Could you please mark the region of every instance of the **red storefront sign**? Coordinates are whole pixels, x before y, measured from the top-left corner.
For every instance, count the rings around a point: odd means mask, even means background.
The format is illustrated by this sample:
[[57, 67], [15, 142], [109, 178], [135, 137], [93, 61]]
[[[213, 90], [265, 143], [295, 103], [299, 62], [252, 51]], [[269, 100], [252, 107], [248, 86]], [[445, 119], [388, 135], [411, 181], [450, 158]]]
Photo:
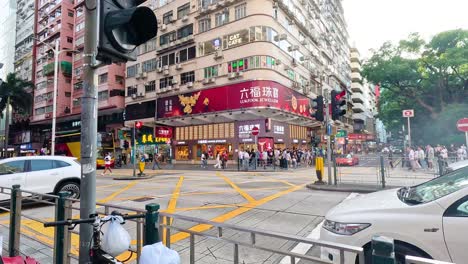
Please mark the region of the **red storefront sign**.
[[155, 136], [158, 138], [172, 138], [173, 132], [173, 128], [171, 127], [156, 127], [155, 130]]
[[258, 148], [260, 152], [263, 152], [265, 149], [266, 151], [270, 150], [274, 148], [274, 142], [273, 138], [266, 137], [264, 138], [259, 138], [258, 141]]
[[278, 83], [271, 81], [249, 81], [225, 86], [173, 96], [158, 99], [158, 110], [157, 114], [158, 118], [174, 117], [228, 110], [234, 110], [245, 109], [255, 107], [267, 107], [276, 108], [310, 118], [311, 99]]
[[348, 139], [351, 140], [374, 140], [374, 135], [362, 134], [348, 134]]

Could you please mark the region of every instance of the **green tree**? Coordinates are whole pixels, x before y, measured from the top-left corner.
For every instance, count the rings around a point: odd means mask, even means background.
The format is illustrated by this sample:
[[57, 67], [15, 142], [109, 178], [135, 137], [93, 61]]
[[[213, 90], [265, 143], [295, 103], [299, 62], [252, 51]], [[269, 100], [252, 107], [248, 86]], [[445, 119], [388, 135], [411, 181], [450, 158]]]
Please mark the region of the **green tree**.
[[[399, 130], [405, 121], [400, 114], [402, 109], [415, 109], [415, 116], [412, 120], [413, 128], [428, 128], [426, 129], [412, 129], [413, 138], [423, 139], [427, 142], [436, 143], [441, 140], [440, 136], [458, 141], [457, 132], [453, 130], [456, 122], [450, 118], [450, 125], [440, 119], [461, 115], [467, 115], [468, 112], [465, 107], [468, 94], [468, 31], [459, 29], [440, 33], [435, 36], [427, 43], [416, 33], [411, 34], [407, 39], [401, 41], [396, 45], [389, 42], [384, 43], [380, 49], [374, 52], [370, 59], [363, 64], [363, 76], [371, 82], [380, 84], [382, 88], [381, 98], [379, 100], [379, 116], [391, 131]], [[440, 134], [436, 131], [446, 131]]]
[[5, 149], [8, 141], [9, 116], [10, 114], [9, 108], [6, 106], [10, 105], [13, 110], [18, 113], [30, 113], [32, 105], [32, 94], [26, 90], [33, 88], [33, 83], [17, 78], [15, 73], [11, 73], [7, 75], [7, 79], [0, 83], [0, 115], [3, 119], [3, 112], [6, 111], [5, 118]]

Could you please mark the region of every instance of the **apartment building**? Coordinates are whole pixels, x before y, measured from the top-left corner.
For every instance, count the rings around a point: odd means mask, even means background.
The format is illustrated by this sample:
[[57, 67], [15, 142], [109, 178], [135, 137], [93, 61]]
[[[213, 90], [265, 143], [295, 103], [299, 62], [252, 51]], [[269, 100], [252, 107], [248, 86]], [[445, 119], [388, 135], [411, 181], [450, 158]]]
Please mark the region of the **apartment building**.
[[[349, 83], [349, 49], [341, 2], [337, 0], [332, 1], [284, 0], [279, 1], [261, 0], [238, 1], [230, 0], [204, 0], [200, 1], [184, 0], [158, 1], [153, 7], [159, 20], [159, 30], [156, 38], [139, 47], [137, 61], [127, 63], [126, 74], [126, 126], [132, 127], [135, 120], [143, 121], [145, 125], [155, 129], [155, 137], [142, 143], [140, 151], [150, 152], [163, 149], [170, 152], [177, 161], [195, 160], [205, 151], [214, 155], [218, 152], [227, 151], [232, 158], [236, 158], [236, 151], [241, 149], [300, 148], [310, 148], [310, 135], [323, 135], [321, 124], [312, 118], [311, 99], [322, 94], [323, 88], [343, 90]], [[254, 125], [260, 129], [257, 139], [250, 134]]]
[[[32, 82], [34, 78], [34, 59], [35, 55], [33, 52], [34, 40], [35, 0], [17, 0], [16, 21], [16, 34], [15, 43], [14, 66], [14, 70], [17, 77], [23, 80]], [[29, 124], [30, 112], [14, 112], [12, 114], [12, 121], [10, 124], [9, 143], [20, 153], [27, 153], [32, 151], [31, 146], [31, 130]], [[32, 87], [28, 89], [31, 94], [33, 91]]]
[[[56, 114], [57, 118], [56, 133], [59, 138], [70, 135], [75, 135], [81, 131], [81, 97], [83, 93], [83, 83], [82, 79], [83, 69], [84, 30], [85, 26], [84, 17], [84, 0], [77, 1], [69, 0], [36, 0], [35, 36], [36, 40], [34, 44], [35, 59], [33, 63], [35, 84], [33, 110], [30, 122], [32, 131], [31, 140], [31, 148], [37, 151], [41, 148], [50, 146], [53, 103], [54, 67], [54, 50], [57, 40], [59, 44], [57, 110]], [[122, 63], [99, 68], [97, 72], [99, 105], [98, 128], [100, 132], [114, 132], [123, 125], [125, 67]]]

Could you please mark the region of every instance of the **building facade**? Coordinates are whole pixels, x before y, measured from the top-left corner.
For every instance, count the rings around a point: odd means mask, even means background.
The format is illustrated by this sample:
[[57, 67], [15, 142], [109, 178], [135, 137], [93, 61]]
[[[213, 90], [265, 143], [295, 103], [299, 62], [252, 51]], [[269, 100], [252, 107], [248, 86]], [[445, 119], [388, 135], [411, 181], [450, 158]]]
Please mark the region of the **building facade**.
[[[34, 78], [35, 55], [33, 51], [34, 42], [35, 8], [35, 0], [17, 0], [16, 24], [15, 55], [14, 69], [17, 78], [27, 81], [33, 82]], [[10, 123], [9, 144], [21, 153], [28, 153], [33, 151], [31, 145], [31, 137], [32, 131], [29, 123], [31, 115], [31, 112], [13, 112], [12, 117], [12, 122]], [[29, 92], [33, 95], [33, 87], [29, 88]]]
[[[149, 147], [142, 147], [139, 151], [151, 152], [163, 149], [177, 160], [197, 160], [204, 151], [214, 154], [219, 151], [227, 151], [232, 158], [237, 158], [236, 153], [239, 149], [298, 148], [310, 148], [310, 136], [323, 134], [322, 124], [309, 116], [313, 113], [311, 99], [323, 94], [323, 88], [342, 90], [350, 83], [349, 49], [341, 2], [337, 0], [327, 1], [290, 1], [253, 0], [241, 2], [230, 0], [207, 0], [199, 1], [176, 0], [153, 2], [156, 15], [160, 20], [158, 34], [156, 38], [139, 47], [137, 61], [127, 63], [126, 72], [125, 123], [126, 127], [133, 127], [135, 121], [141, 121], [156, 132]], [[251, 135], [251, 130], [255, 126], [261, 129], [257, 138]], [[172, 136], [160, 138], [159, 133]]]
[[[34, 49], [35, 55], [33, 66], [35, 70], [33, 75], [35, 84], [33, 110], [30, 122], [32, 131], [31, 136], [31, 145], [27, 146], [37, 151], [42, 148], [50, 148], [51, 130], [53, 111], [54, 68], [55, 62], [53, 50], [58, 40], [58, 78], [56, 136], [63, 137], [76, 134], [81, 132], [81, 97], [83, 93], [83, 56], [85, 23], [84, 18], [84, 0], [76, 1], [64, 1], [36, 0], [35, 35]], [[98, 81], [98, 131], [103, 132], [109, 132], [116, 136], [116, 130], [123, 126], [125, 66], [116, 64], [99, 68], [95, 77]]]

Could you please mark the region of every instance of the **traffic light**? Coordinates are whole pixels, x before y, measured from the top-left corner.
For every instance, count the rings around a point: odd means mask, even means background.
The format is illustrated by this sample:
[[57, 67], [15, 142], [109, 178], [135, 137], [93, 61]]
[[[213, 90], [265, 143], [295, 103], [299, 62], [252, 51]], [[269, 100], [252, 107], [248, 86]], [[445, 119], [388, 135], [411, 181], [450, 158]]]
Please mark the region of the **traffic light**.
[[141, 121], [136, 121], [135, 124], [135, 128], [137, 129], [141, 129], [142, 125], [143, 125]]
[[313, 99], [313, 109], [315, 110], [314, 114], [310, 115], [313, 117], [318, 121], [324, 121], [324, 100], [323, 96], [320, 95]]
[[333, 90], [331, 92], [331, 106], [332, 118], [333, 120], [337, 120], [346, 113], [346, 109], [342, 109], [342, 106], [346, 105], [346, 101], [344, 97], [346, 94], [346, 90], [344, 90], [340, 92]]
[[129, 60], [136, 61], [136, 56], [135, 49], [140, 45], [157, 36], [157, 20], [155, 15], [151, 8], [143, 6], [137, 7], [147, 0], [100, 0], [99, 9], [99, 18], [98, 53], [96, 58], [101, 61], [108, 64], [119, 62], [126, 62]]

